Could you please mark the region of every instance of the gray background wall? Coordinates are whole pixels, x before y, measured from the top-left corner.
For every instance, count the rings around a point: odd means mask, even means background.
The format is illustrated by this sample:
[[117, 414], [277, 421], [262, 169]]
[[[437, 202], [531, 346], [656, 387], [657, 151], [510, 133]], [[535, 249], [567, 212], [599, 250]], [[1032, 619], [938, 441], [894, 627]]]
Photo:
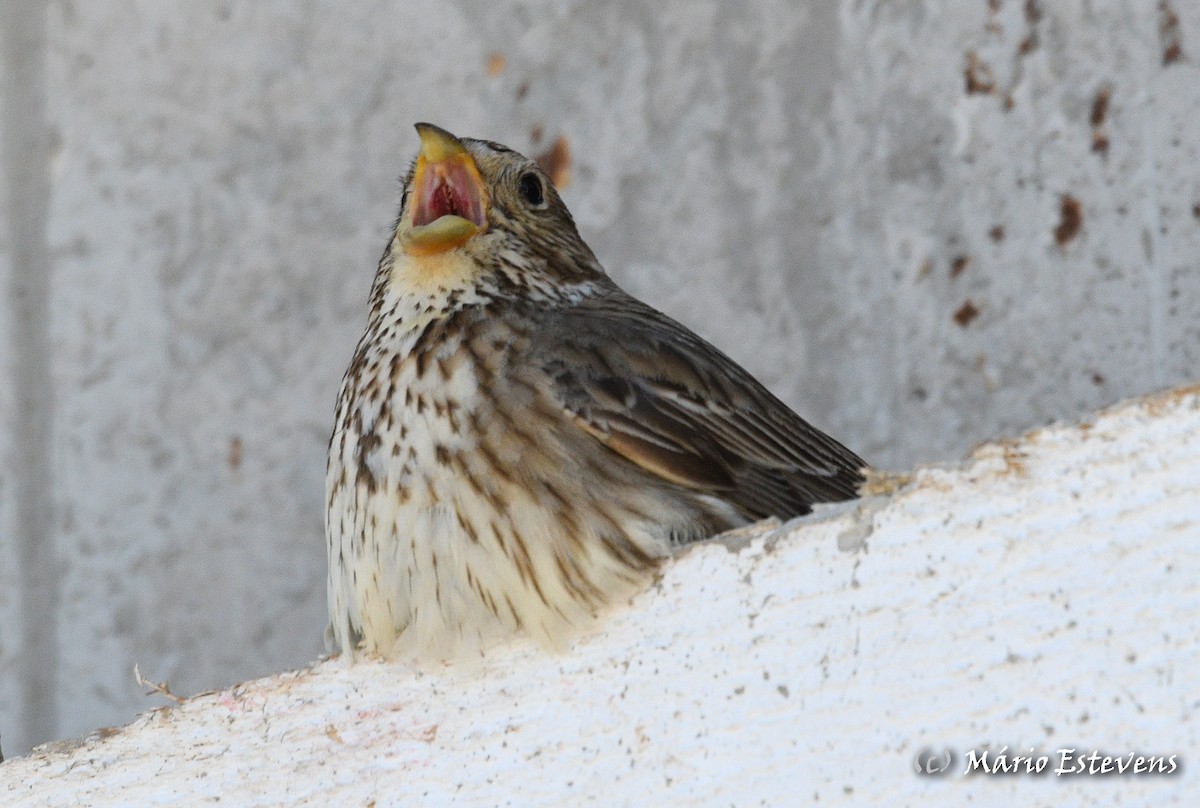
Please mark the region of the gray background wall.
[[301, 664], [320, 654], [324, 623], [322, 505], [324, 452], [337, 384], [363, 322], [365, 295], [398, 201], [398, 180], [417, 146], [411, 123], [423, 119], [536, 154], [563, 136], [573, 157], [566, 197], [585, 236], [619, 283], [708, 336], [811, 419], [884, 468], [958, 459], [972, 444], [1200, 376], [1200, 10], [1179, 0], [818, 2], [311, 2], [210, 3], [32, 0], [0, 6], [0, 274], [6, 283], [0, 314], [0, 733], [8, 755], [50, 738], [74, 735], [155, 705], [133, 682], [132, 667], [184, 694]]

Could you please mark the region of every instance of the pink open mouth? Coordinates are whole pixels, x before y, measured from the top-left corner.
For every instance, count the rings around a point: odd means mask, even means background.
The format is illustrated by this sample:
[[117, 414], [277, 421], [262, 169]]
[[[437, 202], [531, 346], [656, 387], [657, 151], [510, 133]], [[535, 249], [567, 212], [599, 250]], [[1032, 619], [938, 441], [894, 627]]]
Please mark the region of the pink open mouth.
[[467, 220], [482, 228], [486, 224], [483, 201], [477, 182], [463, 162], [452, 159], [429, 165], [421, 178], [422, 182], [416, 190], [417, 195], [412, 221], [414, 228], [430, 224], [444, 216], [457, 216]]

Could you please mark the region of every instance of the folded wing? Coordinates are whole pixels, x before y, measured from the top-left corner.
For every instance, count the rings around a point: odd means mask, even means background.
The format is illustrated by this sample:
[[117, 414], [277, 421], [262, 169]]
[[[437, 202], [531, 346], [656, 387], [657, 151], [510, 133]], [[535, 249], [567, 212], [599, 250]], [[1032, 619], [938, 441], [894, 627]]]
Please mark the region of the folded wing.
[[534, 342], [541, 367], [551, 377], [554, 394], [575, 424], [617, 454], [655, 476], [728, 501], [749, 519], [793, 516], [809, 512], [813, 503], [855, 498], [866, 465], [857, 455], [804, 421], [731, 359], [678, 323], [613, 287], [610, 292], [540, 317], [543, 331]]

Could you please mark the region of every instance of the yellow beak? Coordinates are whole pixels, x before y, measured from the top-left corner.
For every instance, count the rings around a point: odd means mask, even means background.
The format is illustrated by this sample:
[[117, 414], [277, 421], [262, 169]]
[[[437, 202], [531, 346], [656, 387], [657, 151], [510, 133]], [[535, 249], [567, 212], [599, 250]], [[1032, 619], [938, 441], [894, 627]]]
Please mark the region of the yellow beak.
[[488, 195], [483, 179], [473, 158], [459, 139], [445, 130], [428, 123], [417, 123], [416, 128], [421, 139], [421, 145], [411, 189], [410, 215], [411, 227], [403, 238], [404, 249], [410, 254], [417, 256], [435, 255], [458, 247], [487, 228]]

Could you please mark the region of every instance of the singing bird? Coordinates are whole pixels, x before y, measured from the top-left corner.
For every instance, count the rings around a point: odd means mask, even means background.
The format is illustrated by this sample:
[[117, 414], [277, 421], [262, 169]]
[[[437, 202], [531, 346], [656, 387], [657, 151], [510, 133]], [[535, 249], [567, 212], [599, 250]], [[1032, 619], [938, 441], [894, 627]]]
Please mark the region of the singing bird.
[[498, 640], [524, 630], [550, 648], [563, 648], [602, 608], [647, 586], [658, 563], [677, 547], [765, 517], [807, 514], [812, 504], [855, 498], [866, 465], [857, 455], [805, 422], [734, 361], [682, 325], [623, 291], [605, 274], [549, 179], [533, 161], [495, 142], [461, 138], [430, 124], [420, 123], [420, 152], [406, 179], [398, 221], [378, 267], [370, 295], [368, 323], [342, 382], [329, 449], [326, 492], [330, 639], [353, 659], [356, 651], [423, 662], [475, 655]]

